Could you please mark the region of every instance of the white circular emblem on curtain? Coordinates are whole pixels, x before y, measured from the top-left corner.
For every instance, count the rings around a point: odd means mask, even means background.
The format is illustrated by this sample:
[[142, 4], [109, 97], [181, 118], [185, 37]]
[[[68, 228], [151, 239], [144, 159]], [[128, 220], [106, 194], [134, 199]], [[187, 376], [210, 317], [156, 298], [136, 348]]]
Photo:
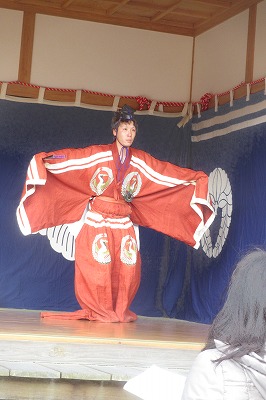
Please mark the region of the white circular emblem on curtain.
[[135, 239], [129, 235], [127, 235], [122, 238], [121, 245], [121, 251], [120, 258], [123, 263], [127, 265], [135, 265], [137, 260], [137, 244]]
[[233, 206], [232, 203], [232, 191], [230, 182], [228, 177], [225, 171], [220, 168], [216, 168], [209, 176], [209, 192], [213, 207], [215, 211], [216, 216], [215, 221], [220, 218], [220, 226], [216, 241], [213, 247], [210, 229], [206, 231], [201, 240], [201, 244], [204, 251], [209, 258], [216, 258], [221, 252], [225, 242], [228, 235], [231, 219]]

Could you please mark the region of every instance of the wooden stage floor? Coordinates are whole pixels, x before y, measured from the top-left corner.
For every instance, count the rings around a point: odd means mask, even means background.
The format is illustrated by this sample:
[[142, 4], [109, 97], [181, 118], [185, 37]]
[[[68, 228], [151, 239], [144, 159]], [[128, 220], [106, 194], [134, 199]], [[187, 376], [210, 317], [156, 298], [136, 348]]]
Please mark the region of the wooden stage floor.
[[[208, 325], [163, 318], [140, 317], [134, 323], [105, 323], [85, 321], [57, 320], [41, 319], [38, 311], [6, 309], [0, 309], [0, 399], [15, 399], [20, 397], [1, 397], [5, 386], [13, 379], [13, 388], [17, 383], [29, 379], [39, 385], [51, 381], [61, 383], [61, 386], [67, 382], [75, 382], [84, 383], [89, 381], [95, 385], [100, 382], [106, 384], [110, 387], [118, 382], [122, 383], [139, 374], [152, 365], [158, 366], [176, 372], [186, 374], [194, 359], [205, 343], [208, 331]], [[66, 393], [61, 393], [59, 397], [46, 397], [53, 399], [61, 398], [68, 399]], [[31, 399], [45, 399], [42, 387], [43, 397], [21, 397]], [[118, 397], [115, 393], [114, 398], [136, 399], [136, 397]], [[106, 399], [102, 393], [101, 397], [90, 397], [94, 399]], [[71, 398], [83, 398], [80, 394], [75, 397], [72, 392]], [[106, 398], [112, 399], [110, 392]]]

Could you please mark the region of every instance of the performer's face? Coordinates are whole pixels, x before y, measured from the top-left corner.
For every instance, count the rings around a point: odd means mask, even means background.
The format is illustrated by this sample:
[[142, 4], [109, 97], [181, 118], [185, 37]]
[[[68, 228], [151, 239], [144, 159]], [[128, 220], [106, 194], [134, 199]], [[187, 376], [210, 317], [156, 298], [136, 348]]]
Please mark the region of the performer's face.
[[113, 135], [115, 136], [118, 149], [119, 151], [123, 145], [125, 147], [130, 147], [132, 144], [135, 138], [136, 134], [136, 128], [133, 121], [129, 121], [131, 122], [121, 122], [117, 130], [113, 130]]

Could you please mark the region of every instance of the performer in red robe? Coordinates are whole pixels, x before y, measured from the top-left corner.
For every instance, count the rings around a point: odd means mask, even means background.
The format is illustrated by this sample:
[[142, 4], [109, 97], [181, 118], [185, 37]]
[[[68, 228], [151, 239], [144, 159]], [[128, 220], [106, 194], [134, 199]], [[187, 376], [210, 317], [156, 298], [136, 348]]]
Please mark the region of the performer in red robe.
[[43, 312], [42, 317], [69, 319], [84, 319], [107, 322], [133, 322], [137, 317], [129, 308], [139, 287], [141, 261], [134, 224], [151, 228], [198, 248], [202, 236], [214, 219], [214, 212], [209, 201], [207, 175], [203, 172], [182, 168], [167, 162], [158, 160], [145, 152], [131, 147], [137, 131], [137, 123], [132, 110], [125, 105], [113, 118], [112, 123], [114, 142], [108, 145], [95, 145], [85, 148], [60, 150], [47, 153], [43, 152], [34, 156], [30, 163], [22, 196], [17, 212], [17, 217], [20, 228], [24, 235], [35, 233], [43, 229], [64, 224], [70, 224], [83, 219], [82, 227], [75, 240], [75, 293], [82, 310], [68, 313]]

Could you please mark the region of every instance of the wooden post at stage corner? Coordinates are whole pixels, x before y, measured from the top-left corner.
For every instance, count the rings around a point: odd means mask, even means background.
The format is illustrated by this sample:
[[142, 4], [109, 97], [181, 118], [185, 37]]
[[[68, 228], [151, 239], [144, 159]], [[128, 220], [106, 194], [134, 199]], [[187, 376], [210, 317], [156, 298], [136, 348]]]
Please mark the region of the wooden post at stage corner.
[[30, 83], [31, 79], [32, 56], [33, 52], [34, 35], [35, 27], [35, 18], [36, 14], [29, 12], [24, 12], [23, 21], [21, 40], [20, 57], [19, 63], [18, 78], [20, 82]]
[[253, 81], [254, 58], [255, 52], [256, 29], [257, 4], [256, 3], [249, 8], [248, 32], [247, 41], [246, 59], [246, 63], [245, 82], [248, 83]]

